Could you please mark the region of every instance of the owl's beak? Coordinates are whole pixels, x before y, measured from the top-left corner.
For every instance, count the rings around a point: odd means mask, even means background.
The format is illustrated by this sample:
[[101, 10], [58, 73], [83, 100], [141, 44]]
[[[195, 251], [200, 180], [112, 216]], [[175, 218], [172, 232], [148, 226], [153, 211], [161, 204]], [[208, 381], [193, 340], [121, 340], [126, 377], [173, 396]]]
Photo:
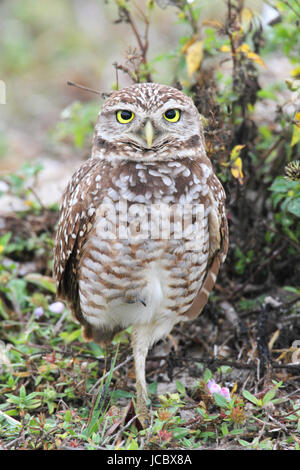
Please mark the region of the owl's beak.
[[146, 142], [147, 142], [148, 148], [151, 148], [155, 132], [152, 124], [150, 120], [148, 120], [145, 125], [144, 129], [144, 133], [143, 135]]

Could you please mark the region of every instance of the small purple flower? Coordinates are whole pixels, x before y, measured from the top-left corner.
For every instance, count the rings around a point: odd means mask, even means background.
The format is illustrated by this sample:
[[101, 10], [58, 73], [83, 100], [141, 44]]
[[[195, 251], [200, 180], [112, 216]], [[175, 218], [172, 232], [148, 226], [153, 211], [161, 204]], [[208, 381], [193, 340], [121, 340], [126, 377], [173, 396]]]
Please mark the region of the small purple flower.
[[212, 394], [217, 393], [221, 393], [221, 387], [216, 383], [214, 379], [212, 379], [207, 383], [207, 387], [210, 393]]
[[62, 302], [58, 301], [49, 305], [49, 309], [52, 313], [61, 314], [63, 312], [64, 308], [64, 304]]
[[36, 318], [37, 319], [38, 319], [43, 316], [44, 312], [44, 311], [43, 307], [38, 307], [34, 309], [34, 314]]
[[230, 394], [230, 392], [228, 388], [226, 387], [222, 387], [220, 393], [223, 396], [228, 400], [230, 400], [231, 399]]

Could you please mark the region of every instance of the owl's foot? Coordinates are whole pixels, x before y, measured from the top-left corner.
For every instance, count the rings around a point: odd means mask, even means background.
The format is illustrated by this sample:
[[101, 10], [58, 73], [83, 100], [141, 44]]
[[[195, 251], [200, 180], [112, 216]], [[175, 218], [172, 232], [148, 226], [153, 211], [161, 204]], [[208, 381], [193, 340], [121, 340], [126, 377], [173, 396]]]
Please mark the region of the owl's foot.
[[143, 428], [144, 429], [148, 429], [150, 425], [151, 421], [151, 416], [149, 410], [145, 407], [143, 405], [142, 409], [139, 409], [138, 403], [136, 406], [136, 414], [138, 415], [138, 419]]
[[143, 428], [146, 429], [150, 426], [151, 420], [151, 416], [149, 410], [147, 406], [147, 398], [146, 389], [143, 388], [139, 382], [137, 382], [137, 397], [135, 409], [139, 421]]

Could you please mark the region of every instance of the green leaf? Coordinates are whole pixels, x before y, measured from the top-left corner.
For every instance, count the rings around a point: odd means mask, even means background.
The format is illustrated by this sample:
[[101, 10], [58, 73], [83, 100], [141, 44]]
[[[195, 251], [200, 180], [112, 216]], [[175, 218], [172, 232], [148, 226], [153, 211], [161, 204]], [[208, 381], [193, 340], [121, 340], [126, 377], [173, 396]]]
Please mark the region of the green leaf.
[[239, 439], [238, 441], [242, 446], [247, 447], [251, 446], [251, 443], [248, 442], [242, 439]]
[[274, 398], [276, 394], [276, 389], [274, 388], [270, 390], [269, 390], [264, 396], [262, 400], [262, 405], [264, 406]]
[[111, 398], [112, 398], [116, 400], [121, 398], [130, 399], [134, 397], [134, 394], [135, 393], [124, 390], [115, 390], [111, 392]]
[[14, 305], [15, 301], [16, 302], [20, 305], [21, 308], [25, 307], [28, 297], [26, 289], [26, 283], [24, 279], [11, 279], [8, 283], [7, 285], [10, 291], [7, 295]]
[[20, 388], [19, 394], [22, 399], [24, 399], [26, 396], [26, 390], [24, 385], [23, 384]]
[[215, 402], [219, 407], [224, 408], [228, 408], [229, 404], [227, 399], [222, 395], [218, 393], [214, 393], [214, 398]]
[[228, 428], [227, 425], [224, 421], [221, 426], [221, 428], [223, 436], [226, 436], [227, 435], [229, 431], [228, 432]]
[[186, 395], [186, 390], [183, 384], [181, 384], [183, 383], [177, 380], [176, 382], [176, 386], [177, 390], [179, 393], [184, 395], [185, 393]]
[[102, 348], [97, 344], [93, 342], [90, 342], [89, 344], [89, 348], [94, 356], [98, 358], [105, 355], [105, 350]]
[[172, 430], [173, 438], [178, 439], [182, 438], [186, 436], [190, 433], [189, 429], [184, 428], [180, 427], [176, 428], [175, 428]]
[[152, 382], [154, 383], [149, 384], [147, 388], [148, 392], [149, 395], [156, 394], [157, 392], [157, 382]]
[[[6, 246], [10, 240], [12, 234], [11, 232], [7, 232], [7, 233], [0, 237], [0, 247], [2, 247], [2, 249], [5, 249]], [[1, 254], [1, 250], [0, 252]]]
[[296, 191], [299, 186], [299, 182], [285, 179], [283, 176], [278, 176], [273, 182], [269, 189], [270, 190], [274, 192], [281, 192], [286, 193], [290, 190], [292, 190]]
[[277, 177], [274, 181], [269, 189], [274, 192], [286, 192], [288, 189], [288, 181], [287, 181], [282, 177]]
[[6, 312], [3, 301], [2, 300], [1, 298], [0, 300], [0, 315], [6, 320], [10, 319], [9, 318], [8, 314]]
[[60, 333], [60, 335], [59, 336], [64, 340], [66, 344], [68, 344], [75, 340], [79, 338], [81, 334], [81, 327], [80, 329], [76, 329], [76, 330], [70, 333], [64, 332]]
[[69, 423], [71, 422], [71, 418], [72, 418], [70, 410], [66, 410], [65, 415], [65, 422]]
[[272, 199], [274, 208], [276, 208], [278, 206], [279, 202], [283, 200], [285, 198], [285, 194], [280, 192], [278, 193], [277, 193], [273, 195], [272, 194]]
[[226, 374], [231, 372], [232, 371], [232, 367], [231, 366], [223, 365], [218, 368], [218, 373], [221, 374]]
[[204, 373], [204, 375], [203, 379], [206, 385], [207, 382], [208, 384], [208, 382], [212, 377], [213, 376], [211, 371], [208, 369], [206, 369]]
[[294, 287], [290, 286], [285, 286], [282, 288], [286, 291], [291, 292], [295, 294], [300, 295], [300, 290]]
[[247, 390], [243, 390], [243, 394], [244, 398], [245, 398], [254, 404], [259, 406], [260, 404], [259, 400], [252, 394], [248, 391]]
[[126, 446], [126, 450], [139, 450], [139, 445], [136, 439], [132, 439], [130, 443], [127, 445]]
[[300, 197], [298, 197], [290, 201], [289, 202], [287, 206], [287, 211], [300, 218]]
[[276, 101], [278, 101], [278, 98], [276, 94], [274, 93], [269, 89], [262, 89], [257, 92], [257, 96], [262, 99], [268, 99]]
[[243, 428], [234, 428], [236, 429], [232, 429], [229, 433], [230, 435], [235, 436], [236, 436], [245, 432], [245, 429]]
[[1, 418], [4, 419], [10, 426], [17, 427], [21, 427], [21, 423], [13, 418], [7, 414], [1, 411], [0, 412], [0, 420]]
[[43, 288], [44, 289], [49, 291], [54, 294], [56, 293], [56, 288], [55, 281], [51, 277], [47, 276], [37, 273], [32, 273], [25, 276], [25, 279], [29, 282]]

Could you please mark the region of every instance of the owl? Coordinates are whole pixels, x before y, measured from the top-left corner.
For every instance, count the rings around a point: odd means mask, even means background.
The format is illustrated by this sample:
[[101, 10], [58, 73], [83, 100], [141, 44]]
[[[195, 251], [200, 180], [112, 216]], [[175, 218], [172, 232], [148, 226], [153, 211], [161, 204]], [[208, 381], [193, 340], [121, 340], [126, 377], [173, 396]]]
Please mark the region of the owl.
[[228, 244], [228, 231], [225, 210], [225, 193], [206, 155], [201, 117], [190, 98], [175, 88], [154, 83], [143, 83], [133, 85], [113, 93], [105, 102], [99, 114], [95, 128], [91, 157], [74, 173], [63, 195], [54, 251], [54, 271], [57, 283], [57, 295], [67, 302], [76, 320], [81, 323], [84, 339], [100, 343], [110, 341], [118, 331], [132, 326], [131, 342], [133, 351], [136, 377], [136, 409], [141, 423], [146, 426], [149, 418], [145, 372], [145, 362], [149, 348], [156, 342], [170, 333], [175, 324], [195, 319], [203, 309], [214, 286], [220, 265], [225, 260]]

